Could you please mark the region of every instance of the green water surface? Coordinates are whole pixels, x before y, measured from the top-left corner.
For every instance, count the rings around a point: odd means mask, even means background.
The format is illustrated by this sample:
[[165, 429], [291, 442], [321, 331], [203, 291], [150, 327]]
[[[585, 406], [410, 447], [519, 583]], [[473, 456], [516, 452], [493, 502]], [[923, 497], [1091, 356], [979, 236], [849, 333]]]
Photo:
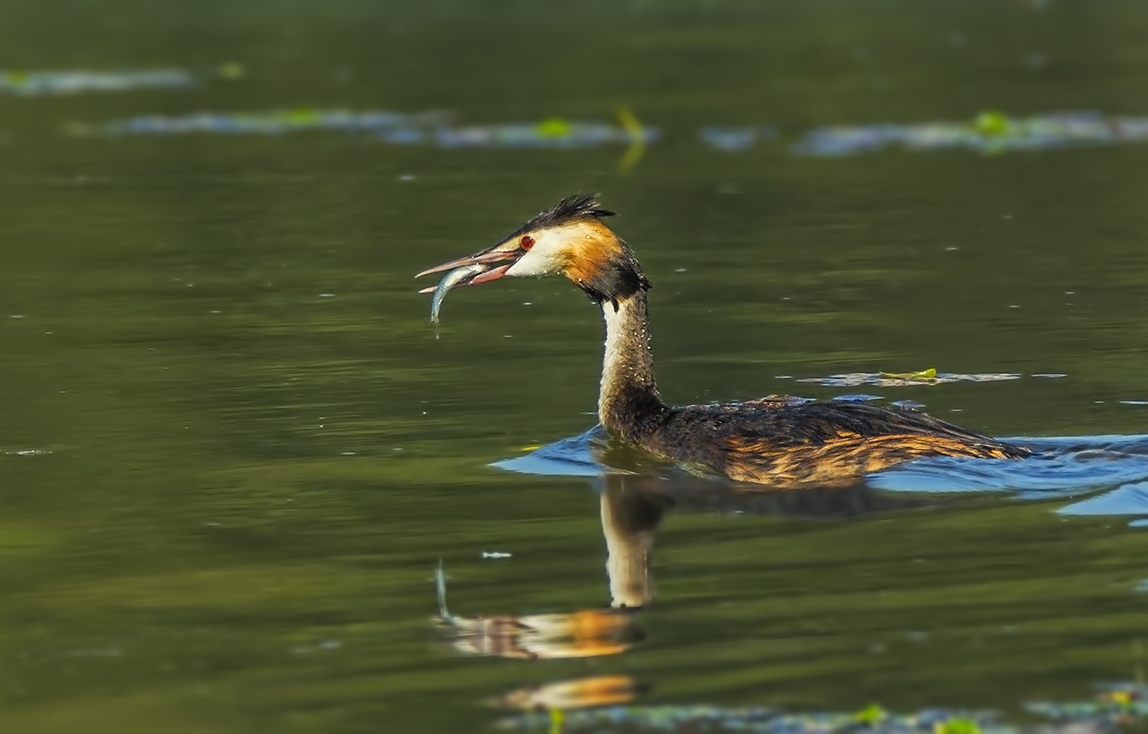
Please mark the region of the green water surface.
[[[772, 705], [810, 709], [1018, 706], [1031, 699], [1088, 698], [1097, 682], [1132, 679], [1144, 664], [1148, 535], [1125, 517], [1057, 516], [1064, 500], [1022, 501], [991, 492], [914, 510], [839, 519], [681, 511], [664, 520], [653, 556], [658, 598], [640, 617], [646, 641], [621, 656], [563, 662], [457, 656], [435, 628], [434, 566], [444, 560], [455, 614], [536, 614], [607, 606], [599, 499], [590, 479], [516, 475], [488, 465], [593, 426], [601, 348], [600, 314], [565, 281], [506, 281], [451, 294], [437, 339], [413, 273], [488, 245], [570, 192], [597, 189], [650, 276], [654, 346], [663, 394], [679, 403], [793, 392], [824, 398], [844, 391], [780, 378], [866, 371], [1017, 372], [1021, 380], [864, 391], [924, 403], [931, 413], [998, 436], [1070, 436], [1148, 433], [1148, 394], [1148, 145], [983, 156], [967, 152], [890, 152], [836, 159], [792, 157], [785, 139], [816, 125], [967, 119], [990, 108], [1024, 116], [1068, 109], [1148, 115], [1148, 7], [1138, 0], [678, 2], [171, 3], [13, 0], [0, 24], [0, 69], [116, 69], [243, 64], [245, 76], [189, 89], [0, 99], [0, 722], [3, 732], [479, 732], [501, 715], [483, 702], [523, 686], [590, 675], [629, 675], [649, 685], [646, 702]], [[471, 122], [612, 119], [622, 105], [663, 133], [628, 173], [617, 172], [623, 150], [457, 150], [386, 146], [366, 136], [320, 133], [259, 137], [67, 138], [64, 125], [143, 115], [306, 107], [451, 111]], [[782, 140], [732, 154], [705, 148], [694, 136], [701, 125], [777, 125]]]

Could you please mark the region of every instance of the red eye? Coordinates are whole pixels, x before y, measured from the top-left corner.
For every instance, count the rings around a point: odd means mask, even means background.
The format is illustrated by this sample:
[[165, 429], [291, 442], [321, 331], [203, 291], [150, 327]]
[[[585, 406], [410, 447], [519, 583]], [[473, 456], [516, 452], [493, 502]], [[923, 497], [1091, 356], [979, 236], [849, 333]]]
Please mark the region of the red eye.
[[535, 242], [534, 238], [528, 235], [521, 237], [520, 244], [521, 248], [525, 250], [529, 250], [534, 246]]

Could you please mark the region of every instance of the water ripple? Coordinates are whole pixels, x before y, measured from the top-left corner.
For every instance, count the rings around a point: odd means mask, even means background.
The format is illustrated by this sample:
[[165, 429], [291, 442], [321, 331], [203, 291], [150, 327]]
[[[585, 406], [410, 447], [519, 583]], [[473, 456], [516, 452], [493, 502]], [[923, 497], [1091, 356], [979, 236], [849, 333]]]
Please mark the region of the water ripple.
[[[1004, 492], [1017, 499], [1028, 500], [1072, 499], [1077, 500], [1055, 510], [1062, 515], [1085, 515], [1148, 516], [1148, 435], [1096, 436], [1046, 438], [1012, 438], [1008, 441], [1033, 449], [1037, 455], [1027, 460], [995, 460], [942, 457], [918, 459], [866, 477], [867, 486], [891, 492], [936, 493], [969, 493]], [[609, 436], [599, 425], [585, 432], [547, 445], [525, 455], [496, 462], [492, 465], [508, 471], [537, 475], [595, 477], [612, 474], [654, 474], [670, 483], [682, 473], [670, 464], [648, 463], [636, 469], [627, 453], [624, 461], [615, 461]]]

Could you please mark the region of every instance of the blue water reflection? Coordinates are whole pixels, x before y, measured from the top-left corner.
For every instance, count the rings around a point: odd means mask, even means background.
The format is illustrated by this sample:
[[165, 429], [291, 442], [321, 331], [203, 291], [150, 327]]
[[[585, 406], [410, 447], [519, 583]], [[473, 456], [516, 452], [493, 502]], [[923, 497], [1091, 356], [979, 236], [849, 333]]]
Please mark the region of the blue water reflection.
[[[868, 476], [864, 483], [870, 488], [892, 492], [938, 493], [970, 493], [1003, 492], [1014, 498], [1028, 500], [1071, 499], [1076, 500], [1055, 510], [1064, 515], [1148, 516], [1148, 435], [1041, 438], [1011, 438], [1007, 440], [1033, 449], [1037, 455], [1027, 460], [992, 460], [943, 457], [919, 459]], [[525, 455], [496, 462], [494, 466], [509, 471], [535, 475], [596, 477], [612, 474], [653, 474], [662, 481], [664, 490], [672, 494], [677, 483], [696, 491], [699, 480], [670, 465], [651, 462], [635, 467], [632, 454], [622, 452], [623, 461], [614, 461], [610, 437], [600, 425], [585, 432], [547, 445]], [[743, 485], [712, 478], [716, 493], [722, 488], [763, 489], [754, 485]]]

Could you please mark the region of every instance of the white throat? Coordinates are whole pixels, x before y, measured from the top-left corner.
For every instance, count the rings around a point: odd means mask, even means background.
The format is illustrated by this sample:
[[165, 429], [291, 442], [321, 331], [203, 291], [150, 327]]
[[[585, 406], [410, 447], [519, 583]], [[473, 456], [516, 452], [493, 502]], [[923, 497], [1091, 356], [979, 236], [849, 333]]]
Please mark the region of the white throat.
[[632, 305], [626, 301], [619, 303], [616, 310], [612, 303], [606, 302], [602, 304], [606, 335], [605, 340], [602, 375], [600, 385], [598, 411], [601, 422], [606, 425], [607, 404], [611, 395], [617, 393], [618, 383], [624, 372], [625, 342], [632, 337]]
[[632, 412], [638, 405], [635, 400], [648, 407], [650, 402], [642, 398], [653, 398], [659, 405], [649, 344], [648, 320], [645, 293], [641, 292], [633, 297], [615, 303], [608, 301], [602, 303], [606, 334], [598, 410], [600, 422], [614, 433], [625, 433], [621, 425], [638, 417]]

